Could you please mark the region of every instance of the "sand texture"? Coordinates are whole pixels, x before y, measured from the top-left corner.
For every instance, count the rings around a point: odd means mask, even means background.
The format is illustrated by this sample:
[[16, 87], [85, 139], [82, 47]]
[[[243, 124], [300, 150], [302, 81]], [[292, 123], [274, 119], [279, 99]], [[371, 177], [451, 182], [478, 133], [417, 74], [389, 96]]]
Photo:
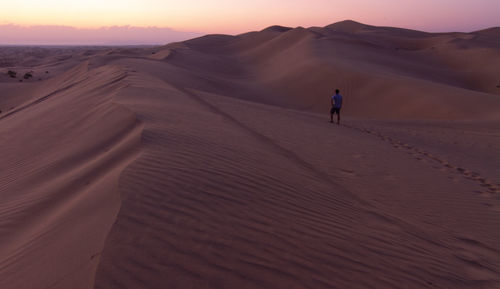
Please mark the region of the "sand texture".
[[[42, 48], [16, 47], [0, 48], [0, 286], [5, 289], [244, 288], [500, 288], [500, 31], [496, 28], [470, 33], [429, 33], [343, 21], [325, 27], [291, 28], [277, 26], [236, 36], [212, 35], [155, 48]], [[330, 96], [337, 87], [345, 97], [341, 126], [329, 122]], [[9, 70], [18, 72], [15, 79], [6, 74]], [[34, 77], [23, 79], [28, 71]]]

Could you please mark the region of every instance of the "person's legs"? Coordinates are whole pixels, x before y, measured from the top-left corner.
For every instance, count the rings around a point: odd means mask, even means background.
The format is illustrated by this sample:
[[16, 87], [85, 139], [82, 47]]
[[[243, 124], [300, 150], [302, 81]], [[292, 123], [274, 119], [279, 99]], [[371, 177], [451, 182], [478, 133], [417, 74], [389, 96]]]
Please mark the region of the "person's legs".
[[337, 124], [341, 123], [340, 122], [340, 108], [336, 110], [337, 116]]

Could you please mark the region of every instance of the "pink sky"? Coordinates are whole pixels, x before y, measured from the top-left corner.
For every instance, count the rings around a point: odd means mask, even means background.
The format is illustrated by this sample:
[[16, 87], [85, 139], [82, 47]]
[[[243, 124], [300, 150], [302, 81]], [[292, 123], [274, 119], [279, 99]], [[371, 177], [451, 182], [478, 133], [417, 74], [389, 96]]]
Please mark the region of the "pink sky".
[[98, 0], [26, 0], [14, 2], [7, 0], [0, 0], [0, 44], [159, 44], [187, 39], [199, 35], [211, 33], [236, 34], [254, 30], [259, 30], [275, 24], [294, 27], [324, 26], [336, 22], [349, 19], [372, 25], [400, 27], [434, 32], [457, 31], [468, 32], [500, 25], [500, 0], [304, 0], [217, 0], [108, 0], [104, 1]]

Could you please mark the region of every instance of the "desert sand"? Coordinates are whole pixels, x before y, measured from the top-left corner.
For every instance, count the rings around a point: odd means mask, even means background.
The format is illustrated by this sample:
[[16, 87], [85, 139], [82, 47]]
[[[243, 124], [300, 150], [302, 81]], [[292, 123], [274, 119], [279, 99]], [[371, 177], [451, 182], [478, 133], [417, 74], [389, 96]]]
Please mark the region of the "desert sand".
[[[430, 33], [344, 21], [324, 27], [292, 28], [277, 26], [236, 36], [212, 35], [155, 48], [62, 47], [58, 48], [0, 47], [0, 289], [130, 288], [500, 288], [500, 34], [500, 27], [471, 33]], [[345, 97], [341, 125], [329, 123], [330, 96], [337, 87]], [[9, 70], [17, 72], [16, 79], [6, 74]], [[28, 71], [34, 77], [22, 78]]]

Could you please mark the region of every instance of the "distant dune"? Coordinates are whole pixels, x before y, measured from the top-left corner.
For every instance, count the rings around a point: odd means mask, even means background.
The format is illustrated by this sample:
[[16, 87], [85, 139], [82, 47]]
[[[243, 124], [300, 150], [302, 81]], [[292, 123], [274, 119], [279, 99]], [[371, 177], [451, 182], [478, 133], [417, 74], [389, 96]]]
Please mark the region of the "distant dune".
[[[500, 99], [500, 27], [469, 33], [430, 33], [390, 27], [375, 27], [348, 20], [324, 27], [296, 28], [277, 26], [239, 35], [211, 35], [158, 47], [52, 47], [1, 47], [0, 57], [0, 289], [81, 288], [500, 288], [500, 279]], [[337, 87], [344, 96], [341, 125], [329, 123], [330, 97]]]
[[[345, 21], [320, 28], [288, 28], [275, 26], [259, 31], [236, 36], [211, 35], [184, 42], [184, 49], [172, 48], [168, 45], [163, 49], [171, 49], [179, 54], [171, 62], [185, 66], [192, 64], [194, 71], [223, 79], [222, 91], [235, 86], [230, 95], [298, 109], [319, 112], [324, 112], [325, 97], [338, 87], [350, 98], [345, 112], [358, 117], [439, 119], [488, 118], [498, 118], [497, 108], [500, 82], [500, 46], [493, 30], [469, 33], [434, 34], [396, 28], [370, 26], [350, 21]], [[216, 93], [222, 92], [214, 85], [206, 88]], [[474, 105], [469, 104], [470, 96], [475, 98]]]

